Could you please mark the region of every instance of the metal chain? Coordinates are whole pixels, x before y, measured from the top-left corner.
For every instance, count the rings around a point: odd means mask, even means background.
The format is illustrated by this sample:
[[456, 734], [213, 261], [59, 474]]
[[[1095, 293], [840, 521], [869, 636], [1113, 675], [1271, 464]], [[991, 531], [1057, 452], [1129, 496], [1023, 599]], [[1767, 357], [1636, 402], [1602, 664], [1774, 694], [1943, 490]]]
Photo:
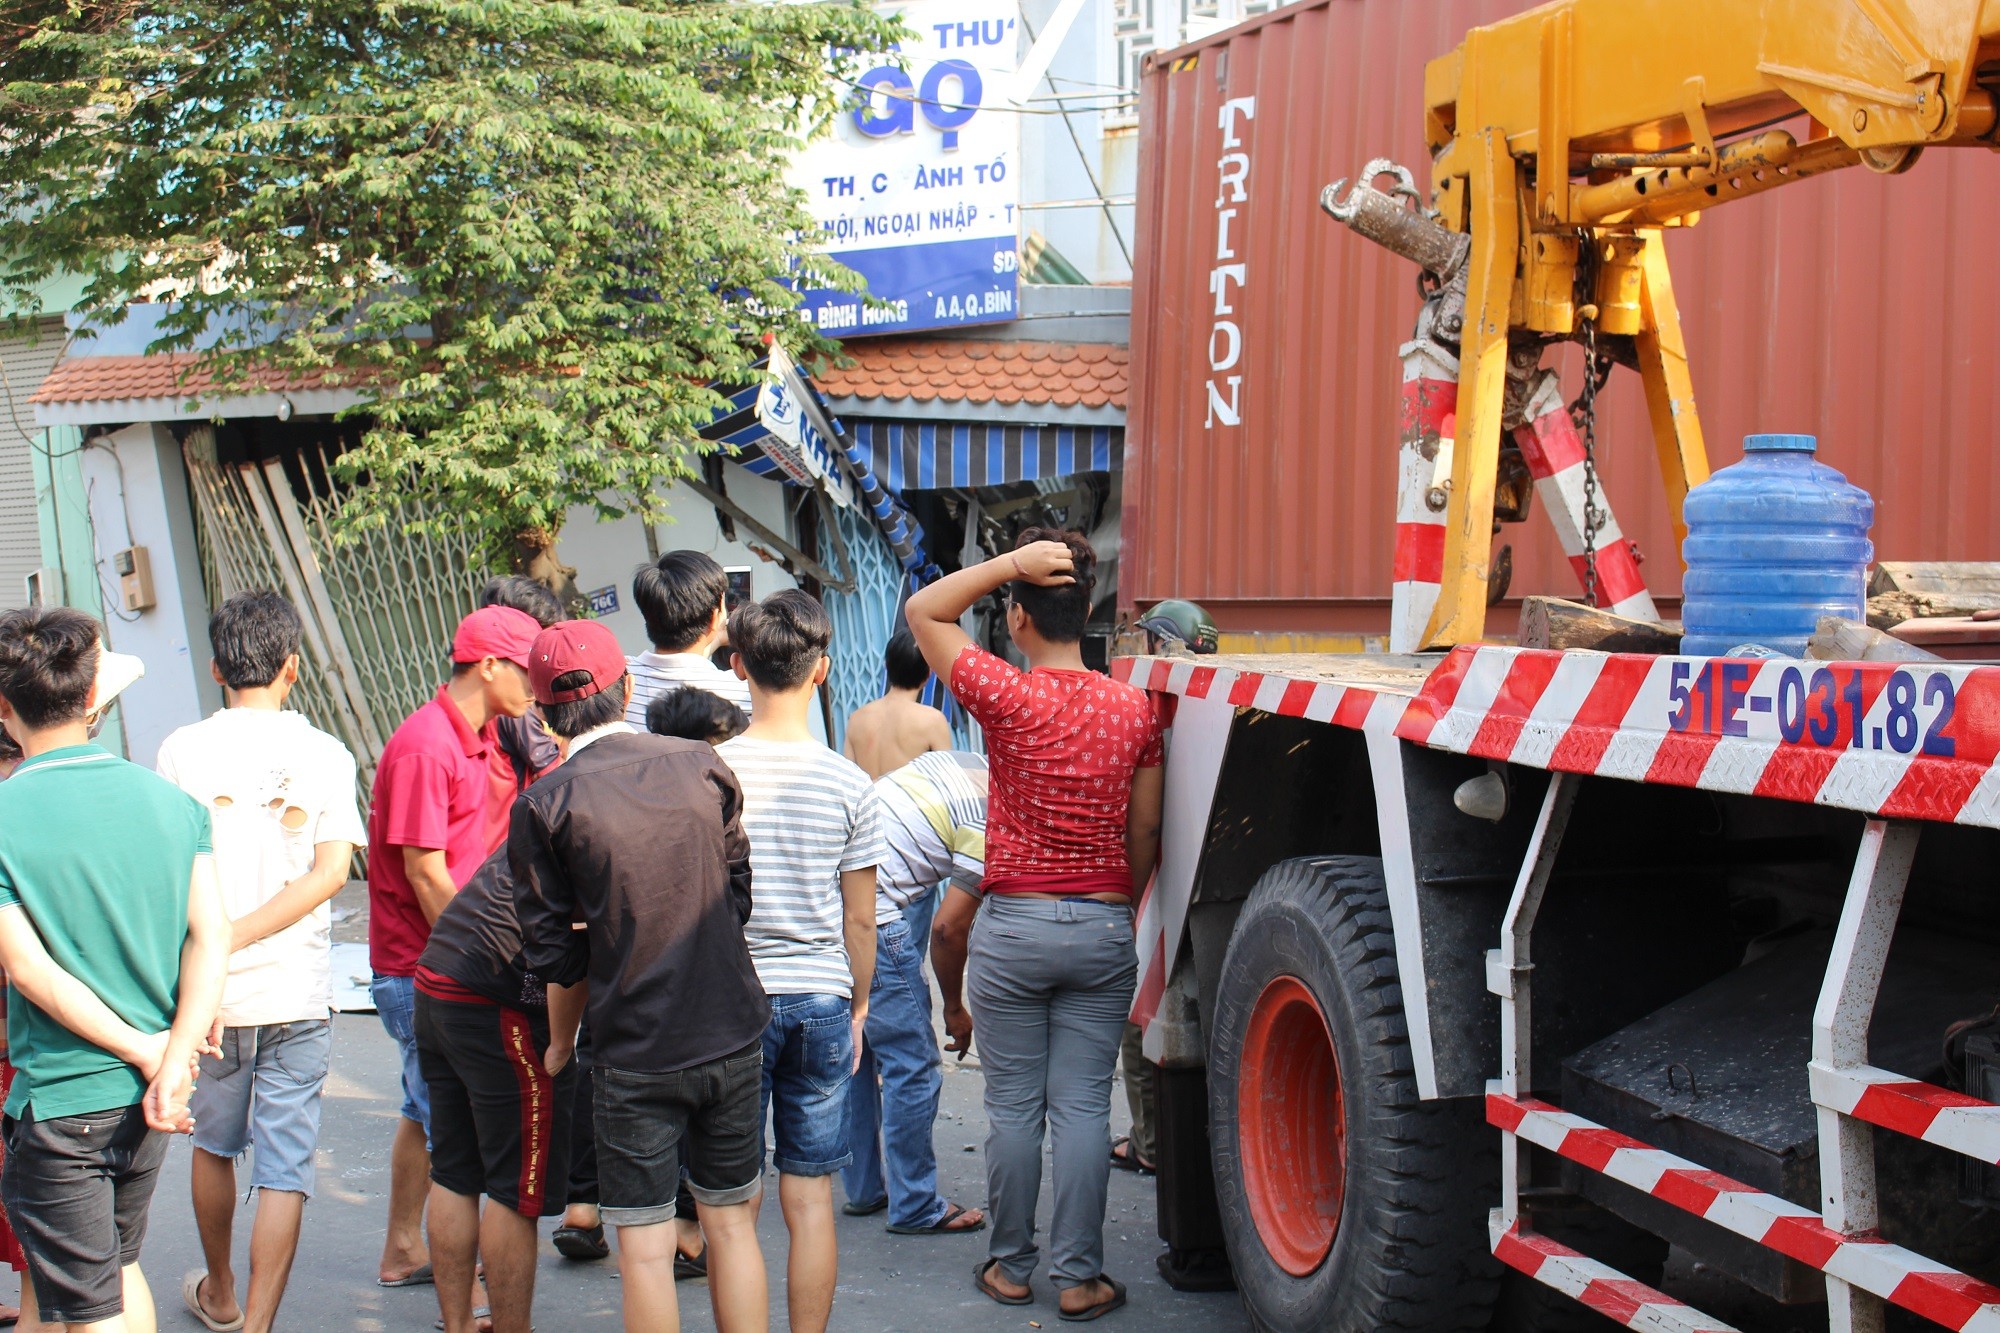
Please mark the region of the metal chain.
[[1599, 603], [1599, 581], [1597, 565], [1597, 535], [1600, 524], [1600, 514], [1596, 503], [1598, 488], [1596, 457], [1595, 409], [1596, 395], [1601, 383], [1596, 340], [1597, 332], [1594, 320], [1584, 320], [1582, 326], [1585, 372], [1581, 394], [1572, 411], [1575, 423], [1580, 431], [1584, 448], [1583, 525], [1585, 572], [1585, 602], [1595, 608]]

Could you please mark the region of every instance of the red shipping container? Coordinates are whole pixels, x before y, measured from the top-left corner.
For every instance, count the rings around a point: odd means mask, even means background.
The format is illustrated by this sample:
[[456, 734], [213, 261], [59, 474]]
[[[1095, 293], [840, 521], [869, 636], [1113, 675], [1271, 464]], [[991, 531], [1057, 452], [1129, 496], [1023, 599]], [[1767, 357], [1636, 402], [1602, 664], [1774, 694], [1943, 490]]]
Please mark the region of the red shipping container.
[[[1321, 188], [1381, 155], [1402, 161], [1430, 188], [1421, 120], [1424, 64], [1458, 45], [1467, 29], [1530, 7], [1515, 0], [1309, 0], [1149, 61], [1141, 92], [1138, 222], [1120, 598], [1129, 607], [1172, 595], [1200, 600], [1227, 630], [1386, 630], [1391, 573], [1400, 362], [1419, 305], [1415, 267], [1356, 236], [1318, 210]], [[2000, 560], [2000, 423], [1999, 252], [1988, 231], [2000, 207], [2000, 168], [1984, 150], [1932, 150], [1909, 175], [1884, 179], [1855, 168], [1720, 208], [1667, 240], [1712, 467], [1736, 461], [1745, 433], [1801, 430], [1820, 436], [1821, 458], [1875, 495], [1878, 559]], [[1624, 530], [1639, 543], [1650, 588], [1672, 615], [1681, 573], [1637, 376], [1616, 371], [1599, 405], [1602, 480]], [[1529, 593], [1580, 594], [1540, 507], [1498, 539], [1515, 547], [1511, 601]], [[1491, 613], [1488, 633], [1511, 633], [1512, 611]]]

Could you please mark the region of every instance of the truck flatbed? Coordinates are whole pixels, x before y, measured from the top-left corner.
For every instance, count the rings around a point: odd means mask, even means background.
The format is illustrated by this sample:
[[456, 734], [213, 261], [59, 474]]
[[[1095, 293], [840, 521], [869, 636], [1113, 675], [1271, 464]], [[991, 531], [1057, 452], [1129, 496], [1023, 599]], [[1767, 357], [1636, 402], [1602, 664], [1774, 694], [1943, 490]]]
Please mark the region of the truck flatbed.
[[1401, 739], [1438, 749], [1552, 770], [1834, 806], [1881, 817], [1928, 820], [2000, 828], [2000, 666], [1674, 657], [1470, 645], [1442, 657], [1345, 654], [1118, 658], [1113, 675], [1159, 693], [1227, 701], [1236, 706], [1359, 729], [1389, 728]]

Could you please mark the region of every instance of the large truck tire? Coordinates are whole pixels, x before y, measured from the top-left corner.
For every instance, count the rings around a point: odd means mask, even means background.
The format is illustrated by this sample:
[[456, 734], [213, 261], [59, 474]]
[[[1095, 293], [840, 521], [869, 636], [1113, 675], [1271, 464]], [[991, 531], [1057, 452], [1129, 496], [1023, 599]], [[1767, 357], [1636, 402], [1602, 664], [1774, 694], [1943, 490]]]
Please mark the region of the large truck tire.
[[1484, 1329], [1492, 1314], [1500, 1276], [1485, 1235], [1488, 1208], [1497, 1200], [1496, 1137], [1485, 1129], [1476, 1099], [1426, 1103], [1418, 1100], [1381, 861], [1356, 857], [1311, 857], [1277, 863], [1255, 885], [1233, 929], [1217, 993], [1210, 1053], [1211, 1132], [1216, 1180], [1229, 1252], [1245, 1304], [1259, 1328], [1280, 1333]]

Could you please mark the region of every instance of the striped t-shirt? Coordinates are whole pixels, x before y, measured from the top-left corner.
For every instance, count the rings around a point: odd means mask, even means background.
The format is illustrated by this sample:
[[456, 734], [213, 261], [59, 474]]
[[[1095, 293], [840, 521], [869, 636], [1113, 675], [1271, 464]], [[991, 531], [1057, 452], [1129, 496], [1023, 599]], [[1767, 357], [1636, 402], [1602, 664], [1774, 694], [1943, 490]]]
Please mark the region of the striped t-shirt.
[[976, 895], [984, 872], [988, 777], [985, 757], [964, 751], [930, 751], [878, 780], [873, 789], [880, 800], [887, 856], [878, 868], [877, 925], [898, 919], [911, 900], [948, 878]]
[[626, 721], [642, 731], [646, 726], [647, 708], [653, 698], [689, 686], [706, 690], [735, 704], [749, 718], [754, 711], [748, 684], [732, 672], [718, 668], [704, 655], [693, 653], [660, 653], [648, 651], [627, 659], [632, 682], [632, 690], [626, 712]]
[[744, 928], [753, 964], [767, 995], [818, 994], [852, 998], [852, 977], [845, 947], [841, 872], [879, 866], [886, 856], [878, 804], [865, 771], [817, 741], [771, 741], [739, 735], [716, 748], [736, 776], [744, 794], [743, 827], [749, 841], [752, 871], [752, 913]]

